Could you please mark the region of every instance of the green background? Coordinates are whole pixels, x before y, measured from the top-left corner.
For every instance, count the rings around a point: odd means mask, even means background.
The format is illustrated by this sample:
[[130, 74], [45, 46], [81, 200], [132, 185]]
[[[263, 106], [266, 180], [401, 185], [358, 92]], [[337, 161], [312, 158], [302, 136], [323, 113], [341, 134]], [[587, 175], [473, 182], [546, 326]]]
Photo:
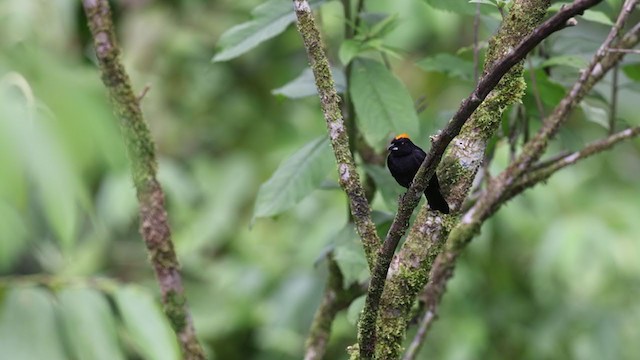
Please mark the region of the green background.
[[[212, 359], [300, 359], [306, 334], [323, 289], [327, 269], [322, 255], [336, 245], [352, 280], [364, 277], [361, 251], [350, 232], [343, 230], [347, 220], [345, 196], [338, 190], [333, 162], [320, 161], [321, 171], [280, 209], [255, 207], [258, 190], [284, 160], [327, 133], [317, 97], [295, 99], [272, 93], [304, 72], [307, 62], [299, 34], [290, 25], [282, 34], [229, 61], [210, 61], [226, 45], [218, 40], [227, 29], [251, 19], [250, 12], [260, 1], [122, 1], [115, 2], [116, 25], [125, 65], [137, 91], [150, 87], [141, 104], [157, 146], [160, 180], [165, 190], [170, 222], [198, 335]], [[179, 350], [157, 304], [158, 291], [138, 230], [137, 205], [119, 129], [93, 61], [89, 35], [78, 1], [3, 0], [0, 4], [0, 336], [0, 359], [176, 359]], [[459, 262], [421, 356], [436, 359], [634, 359], [640, 357], [640, 191], [640, 142], [633, 140], [561, 172], [504, 206], [482, 229]], [[463, 97], [472, 90], [469, 48], [457, 51], [472, 44], [472, 16], [437, 9], [439, 1], [366, 1], [367, 12], [397, 14], [398, 23], [382, 40], [402, 50], [401, 57], [390, 57], [393, 72], [414, 100], [424, 96], [428, 108], [418, 116], [417, 144], [428, 147], [428, 136], [444, 125]], [[609, 28], [598, 22], [584, 22], [549, 39], [545, 45], [552, 54], [573, 55], [550, 76], [538, 79], [547, 113], [557, 102]], [[552, 144], [552, 152], [576, 148], [604, 135], [611, 80], [606, 78]], [[629, 55], [620, 81], [619, 126], [640, 123], [637, 113], [637, 55]], [[331, 61], [340, 68], [339, 51], [344, 32], [341, 2], [332, 1], [322, 5], [319, 18]], [[345, 347], [355, 342], [355, 309], [340, 314], [334, 324], [328, 359], [345, 358]], [[492, 168], [494, 175], [508, 163], [508, 143], [499, 139]], [[498, 24], [494, 11], [488, 11], [480, 26], [480, 40], [485, 42]], [[391, 194], [376, 194], [374, 210], [389, 211], [399, 187]], [[524, 98], [534, 131], [540, 122], [531, 93]], [[614, 14], [620, 2], [610, 1], [597, 9], [604, 16]], [[462, 1], [452, 2], [471, 15], [476, 6]], [[443, 54], [465, 60], [460, 65]], [[375, 146], [383, 152], [385, 139]]]

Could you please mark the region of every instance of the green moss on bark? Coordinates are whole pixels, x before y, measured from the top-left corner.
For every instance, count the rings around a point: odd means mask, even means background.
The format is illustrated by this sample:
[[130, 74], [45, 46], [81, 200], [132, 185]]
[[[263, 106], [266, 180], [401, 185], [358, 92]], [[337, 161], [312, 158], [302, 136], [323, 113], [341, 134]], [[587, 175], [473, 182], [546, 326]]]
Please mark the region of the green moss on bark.
[[[381, 309], [377, 324], [377, 336], [376, 359], [395, 359], [399, 357], [414, 300], [429, 280], [429, 273], [449, 234], [450, 229], [454, 229], [451, 237], [457, 239], [470, 239], [479, 229], [474, 225], [456, 227], [458, 220], [452, 216], [445, 216], [428, 211], [423, 207], [415, 220], [404, 246], [398, 255], [399, 261], [398, 267], [387, 281], [381, 303]], [[441, 184], [453, 209], [458, 209], [466, 197], [482, 161], [487, 142], [496, 131], [500, 123], [502, 114], [508, 105], [519, 102], [524, 93], [525, 83], [522, 77], [523, 67], [521, 63], [513, 67], [504, 77], [475, 112], [462, 129], [460, 134], [452, 143], [441, 164], [440, 171]], [[490, 70], [495, 62], [510, 51], [541, 22], [549, 4], [549, 0], [522, 0], [513, 2], [510, 11], [501, 28], [490, 42], [485, 67], [485, 73]]]

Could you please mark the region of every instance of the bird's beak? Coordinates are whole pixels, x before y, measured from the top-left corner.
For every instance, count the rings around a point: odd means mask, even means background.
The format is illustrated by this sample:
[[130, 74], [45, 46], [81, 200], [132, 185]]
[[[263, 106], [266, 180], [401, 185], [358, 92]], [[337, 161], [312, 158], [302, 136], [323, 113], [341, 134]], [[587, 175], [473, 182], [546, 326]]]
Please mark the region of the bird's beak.
[[398, 150], [398, 147], [395, 145], [391, 144], [388, 148], [389, 151], [394, 151]]

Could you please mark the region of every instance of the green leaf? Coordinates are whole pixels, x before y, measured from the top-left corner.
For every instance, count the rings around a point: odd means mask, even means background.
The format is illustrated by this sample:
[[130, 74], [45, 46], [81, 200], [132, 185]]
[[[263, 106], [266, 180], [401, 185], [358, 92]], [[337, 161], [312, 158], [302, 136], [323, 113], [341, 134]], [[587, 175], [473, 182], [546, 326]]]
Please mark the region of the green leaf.
[[634, 64], [623, 65], [621, 69], [628, 78], [636, 82], [640, 82], [640, 63], [632, 63]]
[[18, 262], [21, 258], [20, 253], [24, 251], [28, 244], [27, 239], [28, 229], [21, 215], [12, 204], [7, 203], [0, 198], [0, 239], [3, 239], [0, 242], [0, 273], [7, 273], [11, 266]]
[[329, 142], [326, 137], [320, 137], [307, 144], [290, 157], [282, 162], [272, 177], [260, 187], [257, 197], [254, 212], [254, 218], [272, 216], [280, 213], [292, 207], [320, 185], [335, 163], [333, 159]]
[[351, 325], [356, 325], [359, 319], [360, 314], [361, 314], [365, 304], [366, 296], [364, 295], [355, 299], [349, 306], [347, 313], [347, 320]]
[[98, 291], [88, 288], [63, 289], [58, 295], [63, 315], [62, 319], [64, 323], [70, 346], [75, 358], [79, 359], [108, 360], [125, 359], [117, 340], [115, 321], [105, 297]]
[[575, 55], [562, 55], [558, 56], [555, 56], [548, 59], [541, 63], [538, 67], [539, 68], [551, 67], [556, 66], [565, 66], [574, 68], [581, 69], [587, 66], [588, 62], [583, 58], [579, 56]]
[[609, 118], [607, 109], [601, 106], [598, 106], [595, 101], [589, 99], [585, 99], [579, 104], [584, 113], [588, 121], [595, 123], [601, 126], [606, 129], [610, 128], [609, 127]]
[[180, 359], [180, 353], [176, 337], [167, 320], [159, 306], [149, 294], [136, 286], [125, 286], [117, 289], [115, 295], [115, 299], [120, 313], [124, 321], [125, 328], [130, 336], [133, 343], [143, 358], [150, 360], [176, 360]]
[[[206, 157], [197, 158], [191, 167], [195, 176], [194, 181], [194, 188], [205, 190], [199, 193], [201, 207], [189, 216], [187, 222], [176, 228], [174, 239], [179, 257], [200, 254], [205, 251], [215, 251], [219, 246], [223, 246], [236, 231], [235, 224], [249, 198], [253, 201], [253, 194], [246, 190], [256, 188], [256, 182], [253, 162], [241, 155], [229, 155], [222, 161], [217, 161], [214, 167]], [[184, 206], [189, 206], [193, 203], [185, 203]], [[226, 191], [219, 191], [222, 187]]]
[[590, 10], [586, 10], [582, 16], [584, 19], [593, 22], [609, 26], [613, 26], [614, 24], [612, 20], [604, 13], [600, 11]]
[[469, 3], [475, 3], [491, 5], [497, 7], [498, 5], [496, 1], [488, 0], [469, 0]]
[[471, 15], [475, 13], [475, 5], [463, 0], [423, 0], [428, 4], [435, 9], [442, 10], [459, 14]]
[[103, 221], [111, 230], [124, 230], [135, 221], [138, 208], [138, 204], [136, 200], [136, 194], [129, 174], [123, 172], [118, 174], [113, 173], [107, 174], [103, 179], [96, 197], [95, 205], [96, 209], [97, 217]]
[[346, 288], [356, 282], [364, 282], [369, 276], [369, 271], [362, 244], [356, 232], [352, 223], [344, 226], [333, 238], [335, 243], [334, 258], [338, 265], [343, 275], [343, 286]]
[[[588, 21], [594, 22], [610, 26], [614, 25], [613, 21], [604, 13], [600, 11], [592, 10], [586, 10], [582, 16], [582, 18]], [[569, 2], [565, 2], [561, 3], [555, 3], [547, 9], [551, 12], [556, 12], [560, 10], [563, 5], [567, 5], [572, 4]]]
[[362, 42], [354, 39], [348, 39], [343, 41], [339, 49], [338, 55], [341, 62], [344, 66], [348, 65], [351, 61], [354, 58], [360, 53], [362, 52]]
[[378, 145], [387, 138], [390, 133], [416, 133], [418, 129], [418, 118], [411, 97], [401, 81], [394, 76], [385, 66], [378, 62], [367, 59], [359, 59], [353, 63], [353, 70], [351, 76], [351, 86], [349, 90], [353, 100], [360, 128], [366, 140], [374, 146]]
[[[295, 19], [292, 2], [288, 0], [269, 0], [255, 8], [252, 12], [253, 20], [237, 25], [226, 31], [221, 37], [218, 44], [220, 50], [213, 58], [213, 62], [226, 61], [235, 58], [247, 52], [257, 46], [261, 43], [278, 35], [284, 31]], [[324, 0], [315, 0], [311, 2], [312, 7], [320, 4]]]
[[[550, 79], [543, 70], [535, 70], [536, 84], [539, 94], [543, 103], [550, 106], [556, 106], [560, 100], [564, 97], [566, 90], [563, 86]], [[527, 82], [527, 95], [533, 97], [533, 86], [531, 83], [531, 77], [526, 69], [524, 77]]]
[[[317, 95], [317, 91], [314, 76], [312, 71], [310, 68], [306, 68], [300, 75], [293, 80], [279, 88], [272, 90], [272, 95], [282, 95], [291, 98], [301, 98], [314, 95]], [[334, 80], [337, 93], [344, 93], [346, 86], [346, 82], [344, 72], [340, 69], [333, 67], [331, 69]]]
[[473, 62], [465, 60], [453, 55], [445, 53], [441, 53], [434, 56], [428, 57], [417, 62], [416, 65], [423, 69], [423, 70], [443, 73], [451, 77], [455, 77], [464, 80], [472, 80], [474, 72], [473, 66]]
[[62, 139], [58, 137], [51, 121], [43, 111], [39, 112], [37, 99], [33, 98], [32, 90], [27, 82], [18, 75], [12, 85], [19, 89], [21, 94], [17, 91], [11, 92], [9, 87], [0, 89], [0, 139], [4, 144], [0, 150], [5, 151], [9, 149], [13, 150], [13, 155], [19, 159], [23, 171], [27, 174], [35, 189], [28, 197], [32, 196], [38, 199], [46, 220], [56, 238], [65, 249], [69, 249], [76, 242], [79, 213], [79, 204], [86, 195], [85, 190], [81, 183], [80, 175], [65, 152]]
[[2, 354], [1, 358], [12, 359], [32, 359], [63, 360], [68, 358], [62, 346], [62, 340], [59, 336], [60, 332], [56, 324], [55, 308], [54, 299], [45, 289], [33, 287], [17, 287], [12, 289], [6, 294], [0, 315], [0, 347]]
[[383, 19], [372, 26], [371, 30], [368, 32], [367, 37], [370, 38], [381, 38], [387, 35], [397, 27], [399, 23], [398, 20], [398, 14], [396, 13], [388, 16]]

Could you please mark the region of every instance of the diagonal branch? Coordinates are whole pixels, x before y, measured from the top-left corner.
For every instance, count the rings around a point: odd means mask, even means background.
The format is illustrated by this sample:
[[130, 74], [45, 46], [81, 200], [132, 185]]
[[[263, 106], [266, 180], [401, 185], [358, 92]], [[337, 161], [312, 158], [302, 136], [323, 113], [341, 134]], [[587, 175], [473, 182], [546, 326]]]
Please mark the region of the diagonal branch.
[[[507, 170], [503, 172], [503, 178], [493, 184], [510, 184], [524, 172], [534, 162], [539, 158], [545, 150], [549, 139], [553, 137], [567, 118], [569, 114], [582, 99], [591, 88], [594, 82], [599, 81], [602, 77], [611, 67], [604, 69], [605, 64], [602, 62], [611, 54], [606, 50], [611, 47], [631, 12], [637, 4], [639, 0], [626, 0], [616, 22], [610, 31], [607, 37], [596, 52], [591, 61], [571, 90], [568, 96], [566, 96], [556, 108], [554, 112], [546, 119], [542, 128], [530, 142], [526, 144], [520, 157], [509, 166]], [[618, 55], [618, 60], [622, 57]]]
[[608, 150], [623, 141], [632, 138], [640, 136], [640, 126], [636, 126], [613, 134], [606, 138], [595, 141], [588, 144], [581, 150], [560, 156], [535, 167], [535, 170], [523, 174], [514, 185], [511, 186], [505, 191], [504, 202], [518, 195], [527, 189], [545, 181], [555, 173], [560, 170], [598, 153]]
[[149, 129], [144, 121], [137, 96], [133, 92], [128, 75], [120, 61], [119, 54], [120, 50], [116, 41], [108, 0], [84, 0], [83, 4], [93, 38], [97, 58], [102, 74], [102, 79], [110, 94], [111, 99], [115, 107], [115, 111], [121, 122], [121, 127], [128, 154], [132, 165], [132, 173], [140, 208], [140, 231], [150, 256], [150, 260], [155, 272], [162, 294], [163, 309], [177, 335], [185, 359], [193, 360], [205, 358], [202, 348], [198, 342], [184, 294], [177, 257], [171, 239], [170, 229], [164, 205], [164, 196], [162, 188], [156, 178], [157, 165], [155, 155], [155, 147]]
[[[426, 303], [426, 310], [435, 313], [445, 291], [448, 280], [452, 277], [455, 263], [461, 251], [479, 229], [483, 221], [496, 212], [499, 207], [508, 199], [508, 190], [514, 183], [508, 184], [503, 182], [497, 183], [496, 179], [504, 177], [508, 169], [500, 175], [496, 177], [480, 199], [463, 217], [460, 223], [453, 229], [448, 241], [446, 250], [437, 258], [430, 275], [430, 281], [424, 290], [423, 296]], [[548, 131], [544, 128], [554, 121], [564, 121], [570, 112], [570, 109], [562, 109], [566, 107], [574, 108], [582, 99], [587, 92], [617, 63], [621, 61], [624, 52], [608, 52], [603, 58], [597, 52], [589, 67], [593, 71], [584, 71], [588, 74], [586, 78], [581, 77], [575, 85], [573, 89], [559, 104], [554, 111], [547, 119], [543, 128], [539, 132]], [[621, 49], [630, 49], [640, 42], [640, 23], [634, 26], [623, 38], [613, 45]], [[637, 0], [627, 0], [617, 22], [622, 27], [620, 17], [624, 20], [630, 11], [637, 4]], [[496, 184], [500, 185], [500, 191], [489, 192]], [[607, 49], [607, 39], [599, 49]], [[558, 112], [563, 114], [561, 118], [554, 118]], [[531, 155], [523, 152], [520, 158]], [[534, 171], [540, 168], [533, 166]], [[611, 30], [616, 33], [619, 30]], [[546, 147], [545, 143], [541, 151]], [[564, 158], [560, 157], [557, 161]], [[497, 199], [493, 198], [497, 195]]]
[[382, 246], [373, 272], [364, 311], [360, 323], [359, 340], [361, 357], [367, 359], [372, 357], [375, 350], [376, 334], [375, 326], [379, 306], [390, 263], [398, 243], [408, 227], [410, 217], [418, 203], [427, 185], [427, 181], [434, 173], [448, 145], [460, 131], [467, 120], [495, 87], [502, 78], [512, 67], [518, 63], [538, 44], [553, 33], [565, 27], [569, 19], [602, 0], [579, 0], [564, 8], [535, 29], [516, 46], [493, 64], [489, 70], [485, 73], [474, 91], [464, 100], [456, 113], [445, 128], [439, 133], [408, 190], [403, 196], [399, 204], [398, 211]]
[[424, 314], [420, 320], [416, 334], [409, 347], [403, 356], [403, 360], [414, 360], [417, 356], [421, 348], [423, 343], [426, 338], [427, 333], [435, 318], [435, 314], [428, 309]]
[[297, 19], [297, 26], [302, 38], [314, 76], [333, 151], [338, 165], [339, 181], [341, 186], [348, 196], [351, 212], [359, 235], [362, 241], [369, 268], [373, 269], [377, 252], [381, 241], [377, 234], [375, 226], [371, 218], [371, 209], [357, 171], [353, 157], [349, 147], [349, 141], [339, 103], [339, 98], [336, 92], [327, 57], [323, 48], [323, 43], [309, 4], [307, 0], [293, 0], [294, 8]]
[[[567, 120], [570, 113], [599, 80], [621, 60], [624, 54], [617, 52], [613, 53], [606, 50], [612, 45], [632, 10], [633, 10], [640, 0], [626, 0], [616, 22], [605, 40], [596, 52], [589, 64], [571, 90], [561, 101], [551, 114], [545, 119], [543, 127], [539, 130], [535, 137], [525, 145], [519, 157], [491, 182], [485, 193], [474, 206], [465, 215], [462, 221], [467, 223], [479, 221], [483, 221], [502, 204], [507, 189], [532, 166], [533, 162], [540, 158], [546, 149], [549, 141], [557, 132], [562, 124]], [[624, 48], [632, 47], [639, 42], [640, 24], [636, 24], [618, 43], [615, 47]]]

